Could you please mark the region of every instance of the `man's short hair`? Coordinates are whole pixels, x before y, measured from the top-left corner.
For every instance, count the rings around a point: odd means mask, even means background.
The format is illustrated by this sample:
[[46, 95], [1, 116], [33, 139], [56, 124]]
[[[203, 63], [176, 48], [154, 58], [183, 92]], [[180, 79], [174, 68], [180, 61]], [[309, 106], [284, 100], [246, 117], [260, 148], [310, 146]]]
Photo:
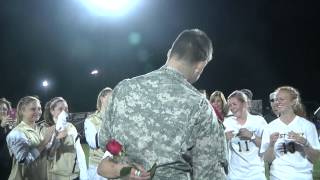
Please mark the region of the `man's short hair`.
[[269, 98], [270, 102], [274, 102], [274, 101], [276, 97], [276, 92], [272, 92], [271, 94], [270, 92]]
[[189, 30], [185, 30], [178, 35], [178, 36], [172, 45], [168, 55], [170, 59], [171, 58], [175, 55], [178, 59], [182, 59], [190, 62], [209, 61], [212, 59], [213, 47], [212, 42], [208, 36], [207, 37], [206, 33], [198, 29], [191, 29]]

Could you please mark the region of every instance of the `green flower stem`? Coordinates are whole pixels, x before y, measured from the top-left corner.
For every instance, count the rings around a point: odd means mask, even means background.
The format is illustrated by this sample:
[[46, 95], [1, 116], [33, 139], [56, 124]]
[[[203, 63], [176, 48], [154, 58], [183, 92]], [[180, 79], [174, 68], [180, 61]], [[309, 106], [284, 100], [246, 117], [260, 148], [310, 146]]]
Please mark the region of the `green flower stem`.
[[152, 168], [147, 171], [150, 172], [150, 179], [152, 180], [155, 174], [156, 168], [157, 168], [157, 164], [155, 162], [152, 167], [150, 167]]
[[123, 167], [120, 171], [120, 178], [130, 175], [132, 167], [128, 166], [130, 167]]

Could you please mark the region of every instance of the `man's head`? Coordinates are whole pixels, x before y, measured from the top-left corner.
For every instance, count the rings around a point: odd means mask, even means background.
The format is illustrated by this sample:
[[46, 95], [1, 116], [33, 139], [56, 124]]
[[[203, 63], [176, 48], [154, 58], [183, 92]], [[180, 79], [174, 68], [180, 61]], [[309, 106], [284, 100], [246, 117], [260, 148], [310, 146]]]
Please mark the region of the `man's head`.
[[168, 53], [168, 62], [171, 66], [172, 60], [174, 64], [173, 66], [179, 70], [185, 75], [189, 82], [193, 83], [198, 80], [204, 68], [211, 59], [212, 59], [213, 47], [212, 43], [209, 37], [202, 31], [198, 29], [193, 29], [189, 30], [185, 30], [181, 32], [172, 45], [172, 46]]
[[269, 97], [270, 105], [274, 114], [278, 116], [279, 113], [278, 112], [275, 101], [276, 97], [276, 92], [271, 92], [273, 93], [270, 93]]

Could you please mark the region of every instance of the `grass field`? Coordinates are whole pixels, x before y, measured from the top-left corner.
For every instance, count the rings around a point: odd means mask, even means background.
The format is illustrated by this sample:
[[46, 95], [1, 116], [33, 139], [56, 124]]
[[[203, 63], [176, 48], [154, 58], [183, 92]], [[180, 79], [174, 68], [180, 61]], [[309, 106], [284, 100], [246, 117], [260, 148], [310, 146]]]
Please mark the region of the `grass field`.
[[88, 168], [88, 163], [89, 159], [88, 161], [89, 157], [89, 148], [88, 144], [82, 144], [82, 147], [85, 154], [87, 165]]
[[[313, 179], [316, 180], [320, 180], [320, 160], [319, 160], [314, 164]], [[89, 148], [90, 147], [86, 144], [82, 144], [83, 149], [86, 157], [87, 165], [88, 165]], [[268, 174], [268, 172], [265, 173]]]
[[320, 180], [320, 160], [319, 160], [314, 164], [314, 168], [313, 175], [314, 180]]

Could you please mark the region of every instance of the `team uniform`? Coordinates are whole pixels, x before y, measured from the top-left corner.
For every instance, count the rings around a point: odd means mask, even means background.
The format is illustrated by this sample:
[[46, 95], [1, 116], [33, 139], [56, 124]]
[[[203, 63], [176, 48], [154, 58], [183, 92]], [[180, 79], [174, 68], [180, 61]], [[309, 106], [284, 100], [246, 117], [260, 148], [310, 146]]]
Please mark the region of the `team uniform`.
[[[265, 180], [265, 171], [263, 158], [259, 154], [259, 149], [253, 141], [249, 140], [241, 140], [236, 136], [230, 140], [228, 144], [229, 148], [229, 157], [228, 180], [245, 180], [249, 179], [252, 180]], [[240, 128], [245, 128], [254, 133], [255, 136], [262, 137], [263, 130], [267, 123], [264, 118], [258, 115], [253, 115], [247, 112], [247, 119], [245, 124], [241, 125], [237, 122], [236, 117], [232, 116], [227, 118], [224, 120], [225, 132], [233, 130], [235, 135], [238, 133]]]
[[260, 152], [264, 153], [268, 148], [270, 140], [270, 135], [275, 132], [279, 132], [280, 135], [276, 142], [274, 146], [274, 152], [275, 158], [272, 163], [270, 170], [270, 179], [273, 180], [312, 180], [312, 175], [313, 165], [307, 158], [303, 150], [302, 145], [295, 143], [288, 138], [288, 133], [292, 131], [299, 134], [305, 138], [306, 138], [312, 148], [316, 149], [320, 149], [317, 133], [315, 126], [309, 121], [297, 115], [288, 125], [284, 123], [278, 118], [267, 125], [265, 129], [263, 134]]
[[[48, 163], [48, 180], [66, 180], [75, 179], [79, 177], [80, 180], [84, 180], [88, 179], [87, 173], [87, 169], [85, 157], [78, 135], [76, 128], [71, 123], [67, 123], [65, 128], [67, 129], [67, 136], [61, 139], [58, 143], [59, 143], [58, 147], [53, 156], [49, 158]], [[80, 172], [80, 177], [78, 176]]]
[[102, 149], [99, 148], [98, 138], [98, 134], [102, 121], [101, 112], [95, 112], [95, 113], [91, 115], [85, 120], [84, 125], [85, 134], [86, 140], [90, 148], [89, 154], [89, 158], [88, 177], [92, 180], [103, 180], [107, 179], [102, 177], [98, 175], [97, 172], [97, 168], [102, 158], [104, 153], [103, 153]]
[[22, 121], [10, 132], [6, 138], [10, 155], [13, 157], [13, 164], [9, 178], [9, 180], [33, 180], [37, 179], [46, 180], [47, 176], [46, 150], [39, 152], [37, 149], [44, 137], [41, 134], [41, 128], [38, 126], [34, 129], [24, 122]]

